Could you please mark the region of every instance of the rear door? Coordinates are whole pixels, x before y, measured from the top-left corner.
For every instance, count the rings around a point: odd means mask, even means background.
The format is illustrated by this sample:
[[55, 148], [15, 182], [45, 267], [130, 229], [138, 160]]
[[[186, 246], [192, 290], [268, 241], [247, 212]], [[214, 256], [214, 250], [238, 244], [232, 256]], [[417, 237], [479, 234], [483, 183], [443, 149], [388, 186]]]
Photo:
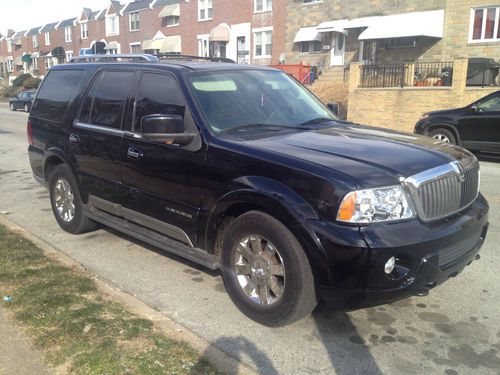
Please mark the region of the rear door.
[[496, 152], [500, 152], [500, 91], [475, 104], [475, 111], [469, 111], [463, 115], [459, 122], [461, 137], [464, 146], [469, 149]]
[[191, 144], [183, 146], [150, 141], [141, 137], [140, 130], [141, 119], [145, 116], [156, 114], [181, 115], [186, 132], [198, 133], [182, 92], [174, 76], [167, 73], [150, 72], [146, 71], [141, 75], [135, 96], [134, 114], [131, 132], [125, 132], [121, 148], [122, 166], [122, 189], [119, 196], [125, 216], [130, 220], [151, 228], [168, 236], [190, 245], [196, 241], [196, 224], [198, 212], [201, 206], [202, 178], [204, 156], [199, 135]]
[[85, 190], [90, 194], [101, 199], [114, 202], [116, 198], [116, 189], [121, 177], [120, 160], [120, 148], [123, 135], [124, 114], [128, 101], [129, 91], [133, 84], [136, 74], [133, 70], [102, 70], [94, 78], [86, 93], [78, 119], [72, 126], [69, 136], [69, 142], [72, 154], [75, 158], [81, 182]]

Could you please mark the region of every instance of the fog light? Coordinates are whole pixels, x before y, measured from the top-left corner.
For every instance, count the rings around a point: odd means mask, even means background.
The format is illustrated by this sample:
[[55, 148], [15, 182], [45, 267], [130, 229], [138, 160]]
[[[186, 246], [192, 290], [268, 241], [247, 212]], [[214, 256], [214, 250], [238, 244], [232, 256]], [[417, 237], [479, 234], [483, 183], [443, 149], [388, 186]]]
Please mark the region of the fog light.
[[384, 269], [385, 273], [389, 275], [390, 274], [393, 272], [395, 265], [396, 260], [394, 256], [390, 258], [389, 258], [387, 262], [385, 264]]

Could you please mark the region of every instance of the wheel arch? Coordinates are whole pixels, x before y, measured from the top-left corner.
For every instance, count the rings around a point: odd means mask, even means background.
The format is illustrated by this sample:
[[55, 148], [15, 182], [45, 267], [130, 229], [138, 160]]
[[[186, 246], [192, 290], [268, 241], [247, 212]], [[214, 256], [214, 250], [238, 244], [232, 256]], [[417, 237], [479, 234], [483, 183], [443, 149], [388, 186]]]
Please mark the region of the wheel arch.
[[436, 129], [445, 129], [451, 132], [455, 137], [457, 144], [461, 144], [461, 139], [458, 131], [456, 127], [452, 124], [451, 124], [444, 122], [438, 122], [440, 123], [436, 123], [430, 124], [427, 128], [426, 135], [429, 135], [431, 131], [435, 130]]
[[317, 214], [310, 205], [291, 189], [276, 181], [261, 177], [247, 178], [247, 183], [251, 180], [252, 184], [227, 193], [220, 198], [209, 213], [205, 233], [205, 239], [206, 249], [211, 253], [217, 253], [220, 249], [225, 230], [227, 230], [231, 221], [243, 214], [250, 211], [259, 211], [267, 214], [278, 220], [290, 230], [300, 243], [311, 265], [314, 277], [318, 281], [327, 280], [329, 275], [328, 259], [322, 245], [313, 231], [309, 229], [306, 223], [308, 219], [318, 219]]

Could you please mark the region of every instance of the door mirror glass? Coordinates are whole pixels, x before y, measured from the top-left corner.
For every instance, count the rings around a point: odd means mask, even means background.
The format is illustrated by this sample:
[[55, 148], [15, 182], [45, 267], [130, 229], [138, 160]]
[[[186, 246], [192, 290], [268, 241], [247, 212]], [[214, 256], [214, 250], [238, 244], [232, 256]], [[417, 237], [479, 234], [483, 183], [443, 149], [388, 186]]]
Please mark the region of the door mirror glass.
[[193, 133], [184, 133], [183, 119], [182, 116], [176, 115], [169, 115], [155, 114], [144, 116], [141, 120], [141, 132], [143, 137], [148, 140], [169, 144], [187, 145], [197, 136]]
[[338, 104], [334, 102], [329, 102], [331, 103], [327, 103], [327, 106], [332, 113], [336, 116], [338, 117], [339, 115], [339, 108]]
[[478, 108], [477, 110], [477, 105], [472, 105], [469, 109], [469, 111], [474, 113], [477, 112]]

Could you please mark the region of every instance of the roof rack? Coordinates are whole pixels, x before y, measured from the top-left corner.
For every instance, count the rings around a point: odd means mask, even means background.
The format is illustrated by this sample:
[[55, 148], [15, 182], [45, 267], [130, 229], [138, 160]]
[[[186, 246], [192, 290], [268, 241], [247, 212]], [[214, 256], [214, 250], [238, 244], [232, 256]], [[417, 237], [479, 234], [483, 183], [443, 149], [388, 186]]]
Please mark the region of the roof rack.
[[205, 61], [216, 62], [231, 63], [235, 63], [235, 61], [231, 59], [223, 57], [207, 57], [191, 55], [175, 54], [165, 53], [161, 53], [159, 54], [155, 54], [154, 56], [158, 58], [160, 60], [188, 60], [192, 61], [196, 60]]
[[95, 55], [84, 55], [72, 57], [69, 61], [69, 63], [86, 62], [158, 62], [159, 60], [157, 57], [149, 54], [99, 54]]

